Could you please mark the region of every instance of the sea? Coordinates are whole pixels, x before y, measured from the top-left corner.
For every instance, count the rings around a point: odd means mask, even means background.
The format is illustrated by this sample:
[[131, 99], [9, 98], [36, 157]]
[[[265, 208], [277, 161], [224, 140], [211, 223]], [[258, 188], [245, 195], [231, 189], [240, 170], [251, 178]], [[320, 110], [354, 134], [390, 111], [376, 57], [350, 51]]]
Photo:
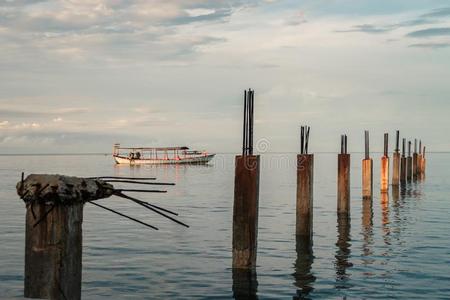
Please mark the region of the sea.
[[[154, 230], [88, 203], [84, 206], [83, 239], [82, 299], [410, 299], [450, 299], [450, 153], [428, 153], [426, 176], [397, 189], [390, 187], [389, 194], [380, 194], [379, 178], [380, 153], [373, 153], [374, 165], [374, 196], [372, 201], [363, 201], [361, 190], [361, 153], [351, 153], [351, 214], [349, 219], [339, 219], [336, 213], [337, 199], [337, 153], [316, 153], [314, 159], [313, 240], [297, 239], [295, 233], [296, 175], [296, 153], [265, 153], [261, 155], [257, 263], [256, 271], [247, 273], [232, 271], [232, 221], [234, 186], [234, 153], [220, 153], [207, 165], [135, 166], [115, 165], [110, 155], [38, 155], [0, 156], [0, 299], [22, 299], [24, 279], [25, 205], [15, 191], [22, 172], [26, 175], [34, 173], [60, 174], [85, 177], [102, 176], [156, 177], [158, 182], [172, 182], [175, 186], [159, 186], [168, 193], [129, 193], [134, 197], [177, 212], [179, 220], [188, 224], [189, 228], [183, 227], [128, 200], [116, 197], [99, 200], [100, 204], [160, 228]], [[116, 188], [137, 188], [127, 183], [117, 183]]]

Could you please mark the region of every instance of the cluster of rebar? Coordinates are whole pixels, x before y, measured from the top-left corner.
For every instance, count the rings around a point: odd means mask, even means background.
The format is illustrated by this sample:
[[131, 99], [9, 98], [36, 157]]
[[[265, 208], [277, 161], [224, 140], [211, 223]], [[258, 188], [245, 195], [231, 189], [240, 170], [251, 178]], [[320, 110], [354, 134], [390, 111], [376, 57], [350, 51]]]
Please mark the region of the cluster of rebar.
[[384, 156], [387, 157], [388, 155], [388, 133], [385, 133], [384, 136]]
[[242, 155], [253, 155], [253, 138], [254, 106], [254, 90], [249, 89], [249, 90], [244, 91], [244, 112], [243, 135], [243, 142]]
[[348, 135], [345, 134], [341, 135], [341, 152], [339, 153], [343, 154], [347, 154], [347, 136]]
[[369, 155], [369, 131], [367, 130], [365, 130], [365, 155], [365, 159], [369, 159], [370, 158]]
[[309, 138], [310, 127], [308, 126], [301, 126], [300, 139], [300, 153], [303, 154], [308, 154], [308, 150]]
[[399, 131], [398, 129], [396, 132], [396, 145], [395, 152], [399, 153], [400, 149], [399, 148], [399, 140], [400, 136]]
[[[77, 178], [82, 181], [85, 186], [93, 183], [96, 187], [95, 194], [87, 194], [86, 190], [81, 190], [76, 194], [87, 195], [81, 199], [81, 203], [89, 203], [123, 217], [153, 229], [158, 230], [158, 228], [154, 226], [95, 202], [95, 201], [113, 196], [116, 196], [133, 202], [176, 223], [186, 227], [190, 226], [168, 215], [178, 216], [177, 213], [145, 201], [140, 200], [124, 193], [125, 192], [154, 193], [166, 193], [167, 190], [145, 189], [116, 188], [109, 183], [120, 183], [146, 185], [172, 186], [176, 184], [172, 183], [160, 182], [149, 182], [157, 179], [153, 177], [144, 178], [108, 176], [100, 176], [98, 177]], [[58, 193], [54, 186], [47, 184], [42, 187], [36, 185], [34, 193], [30, 193], [28, 188], [24, 193], [24, 187], [28, 184], [22, 172], [21, 182], [18, 186], [18, 191], [21, 198], [31, 210], [32, 214], [36, 218], [33, 209], [33, 204], [41, 202], [51, 204], [51, 207], [34, 223], [33, 227], [35, 227], [43, 221], [57, 205], [64, 205], [65, 202], [61, 202], [62, 195]], [[40, 176], [44, 177], [55, 176], [62, 179], [67, 178], [76, 178], [59, 175], [33, 175], [34, 179]], [[75, 200], [80, 202], [80, 199]], [[70, 203], [65, 204], [70, 206]]]

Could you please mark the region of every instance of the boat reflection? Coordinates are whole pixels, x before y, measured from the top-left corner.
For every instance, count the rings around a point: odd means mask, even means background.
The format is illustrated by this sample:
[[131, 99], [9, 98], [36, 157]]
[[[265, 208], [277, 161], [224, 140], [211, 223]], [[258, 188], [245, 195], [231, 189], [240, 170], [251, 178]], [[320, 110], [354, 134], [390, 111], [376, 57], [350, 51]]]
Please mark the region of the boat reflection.
[[335, 256], [336, 284], [336, 288], [341, 289], [346, 289], [351, 287], [349, 282], [350, 276], [347, 272], [348, 268], [352, 267], [352, 264], [349, 260], [351, 253], [350, 218], [350, 216], [346, 214], [338, 215], [337, 222], [338, 240], [337, 238], [336, 246], [338, 247]]
[[232, 269], [232, 278], [233, 282], [232, 286], [233, 298], [241, 300], [248, 299], [258, 299], [257, 294], [257, 288], [258, 284], [257, 279], [257, 275], [255, 270], [239, 269]]
[[296, 249], [297, 257], [294, 266], [295, 271], [293, 275], [295, 280], [294, 284], [298, 289], [293, 299], [310, 299], [309, 297], [310, 293], [314, 290], [313, 284], [317, 278], [312, 274], [312, 265], [314, 261], [313, 249], [312, 240], [311, 236], [306, 236], [296, 235]]

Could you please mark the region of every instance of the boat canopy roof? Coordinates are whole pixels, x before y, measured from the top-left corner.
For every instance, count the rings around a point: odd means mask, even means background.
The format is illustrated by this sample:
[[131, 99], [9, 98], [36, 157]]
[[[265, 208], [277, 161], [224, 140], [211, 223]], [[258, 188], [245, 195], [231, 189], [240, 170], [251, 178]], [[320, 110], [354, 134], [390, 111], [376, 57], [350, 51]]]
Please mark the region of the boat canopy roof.
[[184, 150], [189, 150], [189, 147], [183, 146], [179, 147], [116, 147], [119, 149], [126, 150], [130, 150], [137, 151], [135, 150], [148, 151], [165, 151]]

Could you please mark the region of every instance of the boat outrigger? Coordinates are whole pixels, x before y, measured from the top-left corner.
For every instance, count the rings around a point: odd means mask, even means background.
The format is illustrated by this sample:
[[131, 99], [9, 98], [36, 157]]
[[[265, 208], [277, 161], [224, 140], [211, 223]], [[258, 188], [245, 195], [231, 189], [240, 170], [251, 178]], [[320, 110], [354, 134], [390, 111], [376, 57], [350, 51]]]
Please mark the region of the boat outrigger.
[[143, 164], [207, 164], [216, 154], [210, 154], [204, 151], [194, 151], [185, 146], [181, 147], [163, 147], [159, 148], [151, 147], [120, 147], [120, 144], [114, 144], [113, 149], [113, 158], [117, 164], [128, 164], [132, 165]]

